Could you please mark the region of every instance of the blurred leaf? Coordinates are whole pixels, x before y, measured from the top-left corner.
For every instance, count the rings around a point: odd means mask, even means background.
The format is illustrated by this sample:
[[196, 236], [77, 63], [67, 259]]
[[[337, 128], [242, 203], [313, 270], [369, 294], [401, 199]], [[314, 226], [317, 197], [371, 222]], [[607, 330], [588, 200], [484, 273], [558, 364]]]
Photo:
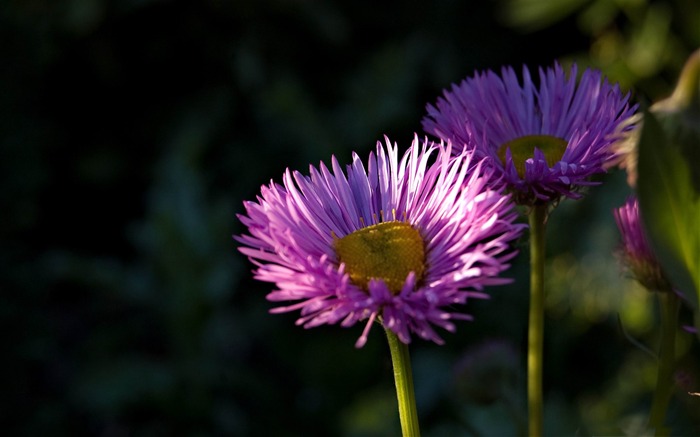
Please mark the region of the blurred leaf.
[[670, 277], [672, 282], [682, 291], [697, 311], [700, 288], [700, 194], [692, 184], [690, 164], [682, 156], [678, 145], [665, 133], [656, 117], [650, 113], [646, 113], [639, 146], [639, 172], [638, 187], [641, 213], [653, 247], [665, 271]]
[[594, 33], [600, 33], [612, 23], [619, 11], [618, 6], [615, 2], [611, 2], [607, 0], [597, 0], [590, 5], [581, 12], [578, 17], [579, 26], [586, 29], [590, 29]]
[[507, 2], [503, 12], [504, 18], [509, 24], [529, 30], [541, 29], [554, 23], [577, 10], [581, 6], [588, 0], [512, 0]]
[[649, 6], [643, 19], [632, 34], [627, 50], [626, 62], [631, 70], [639, 77], [650, 77], [662, 69], [668, 59], [670, 51], [669, 46], [671, 19], [670, 9], [664, 5], [653, 4]]
[[360, 393], [358, 400], [344, 411], [341, 418], [344, 435], [349, 437], [358, 436], [365, 436], [369, 437], [376, 436], [397, 435], [400, 431], [397, 410], [396, 398], [394, 392], [390, 390], [378, 388], [368, 392]]

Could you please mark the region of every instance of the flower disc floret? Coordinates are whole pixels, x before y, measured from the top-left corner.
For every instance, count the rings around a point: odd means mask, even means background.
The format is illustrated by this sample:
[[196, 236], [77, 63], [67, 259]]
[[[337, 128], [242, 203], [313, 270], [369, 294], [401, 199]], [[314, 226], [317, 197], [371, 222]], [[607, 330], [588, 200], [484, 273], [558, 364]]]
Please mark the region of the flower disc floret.
[[367, 290], [369, 281], [373, 279], [382, 279], [393, 294], [398, 294], [401, 290], [409, 273], [414, 273], [417, 283], [421, 282], [425, 269], [425, 253], [424, 242], [419, 232], [409, 224], [397, 221], [390, 221], [376, 224], [360, 229], [334, 241], [334, 246], [339, 262], [344, 264], [351, 281], [362, 289]]
[[551, 167], [562, 158], [567, 146], [566, 140], [548, 135], [528, 135], [516, 138], [501, 145], [497, 150], [497, 154], [504, 166], [509, 161], [508, 156], [510, 152], [510, 161], [515, 167], [519, 177], [524, 179], [525, 175], [525, 165], [526, 161], [534, 156], [535, 150], [539, 150], [545, 157], [547, 164]]
[[356, 154], [344, 171], [334, 156], [330, 169], [322, 163], [317, 169], [311, 165], [308, 176], [287, 170], [281, 184], [273, 183], [262, 187], [258, 200], [245, 202], [245, 213], [238, 216], [248, 232], [235, 238], [241, 245], [240, 249], [255, 265], [255, 278], [277, 286], [266, 298], [283, 304], [273, 309], [275, 313], [300, 310], [299, 324], [309, 328], [325, 324], [338, 324], [347, 327], [366, 320], [365, 329], [355, 345], [360, 348], [366, 342], [369, 329], [376, 320], [395, 333], [402, 342], [409, 343], [413, 335], [442, 344], [434, 328], [439, 327], [451, 332], [455, 330], [454, 320], [468, 320], [472, 317], [458, 310], [471, 298], [487, 298], [483, 287], [510, 282], [499, 276], [515, 253], [510, 243], [522, 233], [523, 225], [515, 223], [517, 216], [509, 197], [491, 183], [491, 174], [466, 150], [453, 154], [450, 145], [421, 142], [416, 137], [408, 151], [399, 159], [397, 144], [379, 143], [365, 166]]

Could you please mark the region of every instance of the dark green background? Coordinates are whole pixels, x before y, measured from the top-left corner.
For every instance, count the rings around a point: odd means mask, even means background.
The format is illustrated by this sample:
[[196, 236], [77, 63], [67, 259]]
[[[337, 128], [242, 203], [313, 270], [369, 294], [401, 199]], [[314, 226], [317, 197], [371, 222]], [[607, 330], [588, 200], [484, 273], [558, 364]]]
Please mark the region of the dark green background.
[[[556, 59], [600, 67], [644, 104], [668, 94], [686, 56], [700, 44], [700, 7], [690, 0], [647, 2], [509, 0], [505, 1], [196, 1], [16, 0], [0, 5], [0, 316], [3, 339], [0, 426], [6, 435], [87, 435], [110, 436], [173, 435], [392, 435], [399, 431], [388, 351], [380, 329], [374, 330], [365, 349], [352, 347], [362, 328], [321, 327], [307, 331], [294, 325], [296, 314], [270, 315], [265, 296], [273, 285], [252, 281], [252, 265], [239, 254], [231, 236], [244, 231], [236, 218], [244, 199], [254, 199], [261, 185], [280, 178], [286, 167], [303, 170], [335, 155], [345, 164], [354, 150], [364, 157], [385, 134], [405, 149], [420, 126], [426, 102], [434, 102], [443, 89], [478, 69], [549, 65]], [[614, 434], [643, 428], [653, 382], [654, 361], [626, 340], [618, 324], [618, 313], [631, 334], [655, 349], [654, 300], [620, 273], [612, 252], [618, 239], [611, 212], [630, 192], [618, 170], [580, 201], [566, 201], [552, 214], [548, 236], [550, 272], [545, 367], [548, 433], [569, 435]], [[511, 345], [516, 406], [522, 409], [527, 290], [527, 255], [521, 253], [507, 275], [518, 279], [514, 285], [490, 289], [493, 299], [468, 305], [476, 321], [459, 324], [457, 335], [445, 333], [445, 347], [417, 340], [412, 347], [419, 408], [424, 435], [493, 435], [516, 432], [502, 402], [482, 406], [456, 392], [452, 369], [468, 348], [499, 338]], [[700, 391], [700, 354], [696, 338], [683, 336], [685, 384], [668, 412], [677, 434], [700, 434], [700, 398], [689, 398], [686, 391]]]

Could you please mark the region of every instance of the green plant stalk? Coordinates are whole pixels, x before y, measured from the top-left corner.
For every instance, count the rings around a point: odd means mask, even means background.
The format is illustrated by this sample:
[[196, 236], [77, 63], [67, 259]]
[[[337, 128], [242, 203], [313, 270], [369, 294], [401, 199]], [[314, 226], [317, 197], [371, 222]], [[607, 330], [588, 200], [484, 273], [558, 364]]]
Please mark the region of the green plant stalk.
[[668, 435], [670, 431], [664, 425], [666, 413], [675, 385], [674, 379], [675, 363], [675, 345], [680, 299], [670, 290], [656, 293], [659, 298], [661, 330], [661, 338], [657, 376], [657, 382], [650, 413], [649, 426], [654, 429], [656, 436]]
[[534, 205], [529, 214], [530, 240], [530, 298], [528, 336], [527, 386], [528, 398], [528, 435], [535, 437], [543, 435], [543, 401], [542, 384], [544, 321], [544, 301], [545, 297], [544, 286], [545, 229], [545, 224], [547, 216], [547, 205]]
[[398, 404], [399, 414], [402, 432], [403, 437], [420, 437], [420, 432], [414, 390], [410, 358], [408, 346], [399, 340], [397, 336], [390, 329], [385, 328], [391, 354]]

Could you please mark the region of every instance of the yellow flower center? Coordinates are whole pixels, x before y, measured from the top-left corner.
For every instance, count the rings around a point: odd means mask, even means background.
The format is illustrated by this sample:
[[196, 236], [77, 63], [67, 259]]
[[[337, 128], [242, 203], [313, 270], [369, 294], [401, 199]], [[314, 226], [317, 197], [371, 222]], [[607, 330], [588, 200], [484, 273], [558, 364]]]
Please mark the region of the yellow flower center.
[[533, 157], [535, 148], [541, 150], [545, 156], [547, 164], [551, 167], [559, 161], [560, 161], [568, 145], [566, 140], [556, 137], [548, 135], [527, 135], [507, 142], [503, 144], [498, 148], [497, 153], [504, 165], [506, 161], [506, 150], [511, 149], [512, 159], [519, 176], [523, 178], [525, 174], [525, 161]]
[[401, 290], [409, 273], [414, 272], [416, 276], [416, 281], [420, 281], [425, 271], [425, 251], [424, 242], [418, 231], [408, 224], [400, 221], [390, 221], [369, 226], [358, 230], [334, 241], [334, 247], [340, 263], [345, 263], [346, 271], [355, 285], [367, 290], [370, 279], [382, 279], [393, 294], [398, 294]]

